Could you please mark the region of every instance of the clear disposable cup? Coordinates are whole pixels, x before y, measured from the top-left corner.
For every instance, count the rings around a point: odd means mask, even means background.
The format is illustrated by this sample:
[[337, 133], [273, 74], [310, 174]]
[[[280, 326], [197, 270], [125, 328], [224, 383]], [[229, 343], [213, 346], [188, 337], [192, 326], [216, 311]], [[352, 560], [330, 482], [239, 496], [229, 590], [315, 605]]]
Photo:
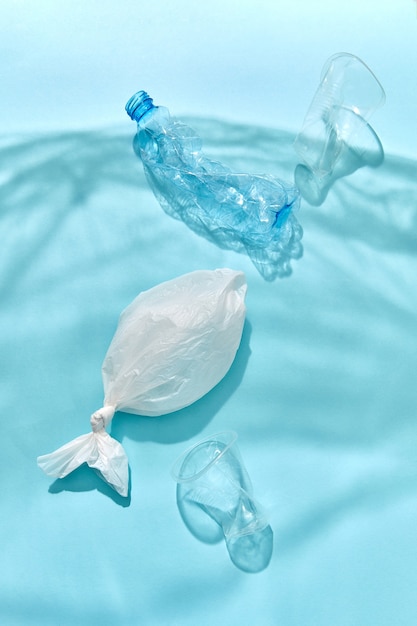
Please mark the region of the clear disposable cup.
[[382, 145], [377, 135], [369, 124], [369, 118], [385, 101], [385, 93], [380, 83], [368, 66], [360, 58], [348, 53], [339, 53], [331, 57], [324, 66], [319, 86], [307, 112], [302, 128], [295, 141], [294, 147], [302, 163], [298, 165], [295, 174], [295, 182], [304, 198], [313, 204], [320, 204], [325, 198], [330, 187], [337, 179], [350, 174], [365, 165], [376, 167], [382, 163], [384, 156]]
[[272, 555], [273, 537], [272, 530], [260, 505], [254, 500], [252, 485], [242, 460], [236, 443], [237, 435], [232, 430], [212, 435], [200, 441], [184, 452], [173, 465], [172, 475], [177, 484], [177, 501], [180, 512], [187, 526], [196, 537], [207, 542], [214, 542], [223, 536], [232, 562], [241, 569], [248, 572], [257, 572], [263, 570], [268, 564]]

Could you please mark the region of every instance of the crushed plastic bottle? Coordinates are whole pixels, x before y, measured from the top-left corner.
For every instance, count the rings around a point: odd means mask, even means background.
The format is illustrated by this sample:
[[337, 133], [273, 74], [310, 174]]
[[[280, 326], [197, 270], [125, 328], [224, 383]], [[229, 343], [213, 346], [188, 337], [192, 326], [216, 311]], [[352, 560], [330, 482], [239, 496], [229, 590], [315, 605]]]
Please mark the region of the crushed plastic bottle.
[[137, 122], [137, 133], [134, 139], [134, 151], [142, 161], [147, 179], [162, 208], [170, 215], [184, 222], [190, 229], [221, 247], [248, 254], [257, 269], [267, 281], [291, 274], [291, 261], [302, 256], [302, 229], [293, 212], [299, 207], [300, 195], [297, 188], [271, 176], [232, 172], [229, 168], [206, 157], [202, 151], [202, 141], [190, 127], [172, 118], [167, 108], [154, 105], [147, 92], [139, 91], [127, 103], [126, 110], [131, 119]]

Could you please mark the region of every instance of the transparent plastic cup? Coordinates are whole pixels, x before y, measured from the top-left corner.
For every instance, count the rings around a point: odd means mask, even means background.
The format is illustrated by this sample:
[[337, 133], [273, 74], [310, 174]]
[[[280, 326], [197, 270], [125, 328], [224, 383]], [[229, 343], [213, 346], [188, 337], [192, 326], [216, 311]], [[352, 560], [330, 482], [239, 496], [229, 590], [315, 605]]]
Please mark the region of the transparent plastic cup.
[[302, 129], [295, 139], [294, 147], [301, 161], [295, 171], [295, 181], [303, 197], [312, 204], [317, 205], [322, 203], [332, 185], [337, 179], [351, 174], [358, 169], [365, 166], [377, 167], [383, 162], [384, 154], [380, 140], [369, 123], [369, 118], [385, 101], [385, 93], [380, 83], [368, 66], [360, 58], [348, 53], [340, 53], [330, 57], [323, 68], [320, 83], [303, 123]]
[[199, 539], [208, 543], [214, 543], [224, 537], [231, 560], [241, 570], [254, 573], [266, 568], [271, 558], [273, 546], [273, 534], [262, 508], [254, 499], [251, 482], [243, 463], [236, 443], [237, 435], [232, 431], [226, 431], [205, 438], [184, 452], [174, 464], [171, 473], [177, 484], [177, 504], [182, 517], [189, 530]]

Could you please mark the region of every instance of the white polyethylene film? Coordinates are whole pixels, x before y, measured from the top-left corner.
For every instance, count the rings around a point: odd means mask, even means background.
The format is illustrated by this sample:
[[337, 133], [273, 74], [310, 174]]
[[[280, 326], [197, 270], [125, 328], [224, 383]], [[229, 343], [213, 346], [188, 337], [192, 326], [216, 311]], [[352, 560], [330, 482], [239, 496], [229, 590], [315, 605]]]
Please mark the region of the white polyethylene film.
[[76, 439], [49, 454], [38, 457], [38, 464], [48, 475], [62, 478], [84, 463], [96, 469], [102, 478], [123, 496], [128, 496], [128, 459], [121, 445], [104, 431], [118, 410], [140, 415], [155, 416], [171, 413], [191, 404], [211, 390], [225, 376], [233, 361], [240, 343], [245, 317], [246, 280], [243, 273], [227, 269], [195, 271], [159, 285], [140, 294], [121, 314], [118, 326], [103, 362], [102, 371], [105, 395], [104, 406], [91, 416], [92, 432]]
[[245, 315], [244, 297], [247, 290], [244, 274], [226, 269], [211, 271], [198, 271], [187, 274], [178, 279], [166, 282], [140, 294], [122, 313], [118, 327], [104, 360], [102, 370], [105, 393], [105, 405], [114, 405], [120, 410], [140, 415], [157, 416], [178, 410], [192, 403], [204, 395], [220, 381], [231, 366], [240, 342]]

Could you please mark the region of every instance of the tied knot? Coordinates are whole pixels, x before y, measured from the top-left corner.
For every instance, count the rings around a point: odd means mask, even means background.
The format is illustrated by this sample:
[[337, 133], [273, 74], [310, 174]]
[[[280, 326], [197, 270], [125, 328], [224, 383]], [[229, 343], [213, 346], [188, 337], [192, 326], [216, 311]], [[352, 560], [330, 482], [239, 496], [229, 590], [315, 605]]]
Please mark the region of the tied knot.
[[115, 411], [115, 406], [109, 405], [99, 409], [91, 415], [90, 421], [93, 432], [98, 432], [105, 429], [112, 419], [114, 415]]

